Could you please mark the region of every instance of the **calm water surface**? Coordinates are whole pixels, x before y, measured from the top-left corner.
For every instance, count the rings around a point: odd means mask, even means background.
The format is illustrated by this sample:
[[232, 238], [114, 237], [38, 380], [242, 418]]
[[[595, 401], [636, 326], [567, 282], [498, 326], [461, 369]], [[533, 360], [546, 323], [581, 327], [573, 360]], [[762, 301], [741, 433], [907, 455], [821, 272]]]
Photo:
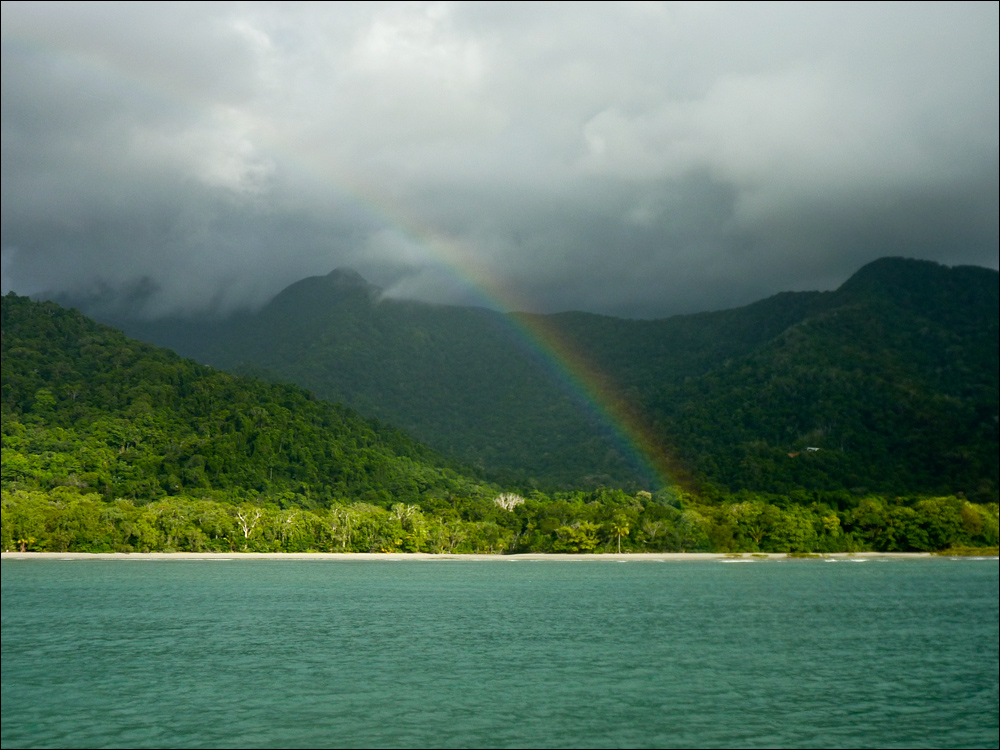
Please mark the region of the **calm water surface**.
[[799, 561], [726, 564], [719, 562], [616, 562], [595, 561], [3, 561], [2, 579], [2, 747], [408, 746], [597, 747], [998, 747], [998, 561], [953, 560], [843, 562]]

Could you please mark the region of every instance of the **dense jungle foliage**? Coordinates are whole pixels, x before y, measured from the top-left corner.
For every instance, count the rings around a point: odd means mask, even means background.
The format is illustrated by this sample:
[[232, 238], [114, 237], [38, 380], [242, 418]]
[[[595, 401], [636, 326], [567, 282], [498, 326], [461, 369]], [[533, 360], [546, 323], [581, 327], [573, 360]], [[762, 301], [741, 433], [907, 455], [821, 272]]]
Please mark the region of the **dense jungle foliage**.
[[998, 440], [1000, 305], [998, 272], [974, 267], [949, 268], [930, 262], [888, 257], [865, 266], [835, 292], [783, 293], [743, 308], [656, 320], [628, 320], [582, 313], [506, 316], [488, 310], [387, 299], [355, 273], [343, 270], [294, 283], [259, 312], [236, 315], [226, 320], [121, 321], [128, 331], [204, 362], [292, 382], [397, 426], [428, 445], [522, 491], [585, 488], [659, 489], [655, 479], [641, 473], [573, 386], [557, 375], [561, 366], [528, 343], [539, 330], [574, 353], [589, 370], [603, 374], [590, 396], [631, 416], [672, 460], [671, 471], [692, 479], [684, 485], [701, 493], [823, 491], [900, 495], [961, 493], [977, 502], [996, 502], [1000, 485], [1000, 444]]
[[134, 340], [52, 303], [37, 303], [11, 294], [2, 298], [2, 496], [0, 500], [0, 545], [4, 550], [71, 551], [427, 551], [431, 552], [784, 551], [929, 550], [963, 546], [990, 547], [998, 543], [998, 505], [972, 503], [957, 495], [886, 497], [840, 490], [767, 494], [747, 491], [696, 496], [671, 487], [652, 492], [610, 489], [517, 495], [472, 477], [397, 431], [315, 398], [301, 388], [228, 375]]
[[71, 486], [106, 497], [144, 501], [178, 493], [275, 498], [295, 497], [296, 505], [322, 506], [344, 496], [378, 504], [413, 501], [429, 495], [474, 494], [486, 491], [428, 448], [373, 420], [364, 420], [346, 407], [318, 400], [298, 386], [268, 383], [212, 370], [160, 348], [129, 339], [117, 331], [95, 323], [76, 312], [9, 294], [2, 299], [2, 479], [5, 485], [29, 487]]
[[281, 507], [278, 503], [207, 499], [201, 496], [166, 496], [148, 503], [121, 498], [109, 501], [98, 495], [60, 486], [49, 491], [2, 490], [0, 544], [4, 550], [107, 552], [188, 551], [506, 553], [511, 552], [592, 553], [611, 552], [791, 552], [924, 551], [964, 548], [996, 548], [998, 541], [998, 505], [976, 505], [955, 496], [891, 501], [870, 496], [843, 510], [825, 502], [794, 506], [783, 499], [746, 495], [713, 505], [700, 504], [682, 494], [654, 496], [642, 491], [632, 497], [620, 490], [566, 494], [553, 498], [538, 494], [509, 510], [482, 498], [429, 499], [417, 504], [397, 503], [387, 508], [363, 502], [338, 502], [327, 508]]
[[649, 387], [643, 402], [671, 443], [707, 484], [736, 489], [784, 493], [799, 489], [835, 491], [946, 494], [958, 491], [981, 502], [996, 501], [1000, 479], [998, 432], [1000, 339], [997, 272], [976, 268], [947, 269], [933, 263], [885, 259], [862, 269], [834, 293], [804, 296], [783, 309], [807, 302], [810, 312], [740, 356], [725, 360], [698, 377], [671, 380]]

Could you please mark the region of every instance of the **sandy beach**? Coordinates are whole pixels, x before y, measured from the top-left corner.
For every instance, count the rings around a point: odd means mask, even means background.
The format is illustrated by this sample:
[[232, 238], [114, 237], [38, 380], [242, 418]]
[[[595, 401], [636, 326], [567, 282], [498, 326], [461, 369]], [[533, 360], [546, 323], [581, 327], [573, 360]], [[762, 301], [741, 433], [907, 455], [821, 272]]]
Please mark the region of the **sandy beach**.
[[372, 561], [504, 561], [508, 562], [531, 561], [665, 562], [708, 561], [730, 562], [781, 561], [847, 560], [862, 561], [877, 559], [931, 559], [939, 556], [928, 553], [889, 553], [871, 552], [819, 554], [807, 557], [777, 553], [658, 553], [554, 554], [532, 553], [503, 555], [493, 554], [372, 553], [291, 553], [227, 552], [223, 553], [159, 552], [148, 553], [4, 552], [0, 554], [2, 560], [264, 560]]

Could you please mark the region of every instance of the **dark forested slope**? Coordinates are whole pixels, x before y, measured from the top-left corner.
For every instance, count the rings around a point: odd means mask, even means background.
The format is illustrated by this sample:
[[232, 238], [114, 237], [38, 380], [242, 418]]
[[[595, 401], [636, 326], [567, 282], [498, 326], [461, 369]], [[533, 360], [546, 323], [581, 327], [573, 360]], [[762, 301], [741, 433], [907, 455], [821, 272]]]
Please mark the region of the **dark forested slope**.
[[646, 481], [574, 392], [553, 376], [553, 363], [526, 342], [521, 330], [543, 327], [602, 375], [595, 398], [629, 413], [704, 487], [786, 493], [796, 490], [914, 493], [962, 492], [981, 500], [996, 499], [998, 483], [998, 274], [992, 270], [969, 267], [949, 268], [930, 262], [888, 257], [864, 267], [835, 292], [784, 293], [742, 308], [655, 320], [627, 320], [582, 313], [507, 316], [481, 309], [386, 299], [356, 274], [343, 270], [295, 283], [258, 312], [220, 321], [117, 321], [133, 333], [219, 367], [253, 369], [301, 385], [405, 429], [434, 448], [515, 481], [553, 486], [640, 485]]
[[350, 270], [338, 269], [327, 276], [308, 278], [289, 286], [258, 313], [237, 316], [222, 322], [200, 321], [118, 322], [133, 335], [163, 345], [214, 366], [298, 383], [325, 398], [338, 401], [400, 428], [438, 450], [507, 480], [524, 481], [536, 476], [549, 486], [608, 485], [626, 482], [633, 476], [625, 459], [606, 435], [606, 426], [592, 421], [574, 393], [552, 377], [552, 366], [502, 314], [481, 308], [440, 305], [380, 298], [380, 291]]
[[948, 268], [928, 262], [889, 258], [867, 265], [835, 292], [783, 294], [737, 310], [643, 322], [646, 332], [622, 326], [613, 335], [598, 337], [579, 326], [574, 334], [580, 346], [585, 341], [600, 365], [628, 389], [656, 431], [704, 481], [727, 488], [772, 492], [849, 489], [857, 492], [922, 493], [961, 492], [984, 501], [996, 500], [998, 483], [998, 274], [992, 270], [969, 267]]

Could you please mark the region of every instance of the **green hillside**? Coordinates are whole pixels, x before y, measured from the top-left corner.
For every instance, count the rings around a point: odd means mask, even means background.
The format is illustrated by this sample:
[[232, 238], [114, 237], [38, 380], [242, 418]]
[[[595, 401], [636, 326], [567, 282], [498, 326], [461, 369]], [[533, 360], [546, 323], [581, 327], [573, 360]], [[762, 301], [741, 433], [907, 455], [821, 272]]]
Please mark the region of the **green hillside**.
[[323, 506], [340, 499], [362, 500], [379, 505], [485, 492], [479, 485], [448, 467], [446, 460], [392, 428], [362, 418], [345, 407], [318, 400], [302, 388], [229, 375], [181, 358], [170, 351], [132, 340], [73, 311], [10, 294], [2, 298], [2, 351], [3, 481], [5, 487], [50, 489], [59, 485], [85, 489], [109, 498], [132, 498], [143, 501], [178, 494], [272, 499], [282, 504]]
[[223, 320], [119, 321], [130, 332], [213, 365], [294, 382], [399, 427], [443, 453], [524, 488], [618, 487], [656, 489], [574, 392], [553, 375], [552, 363], [525, 343], [519, 329], [539, 325], [553, 332], [604, 378], [597, 399], [615, 403], [653, 434], [675, 469], [704, 491], [876, 491], [900, 494], [958, 492], [985, 501], [998, 498], [998, 276], [995, 271], [889, 257], [867, 265], [835, 292], [784, 293], [742, 308], [655, 320], [628, 320], [582, 313], [506, 316], [488, 310], [387, 299], [355, 273], [343, 270], [294, 283], [260, 311]]
[[607, 426], [592, 421], [574, 393], [552, 377], [551, 366], [512, 326], [506, 316], [481, 308], [450, 306], [380, 298], [380, 292], [351, 271], [337, 270], [327, 276], [304, 279], [283, 291], [258, 313], [215, 323], [208, 321], [120, 322], [131, 335], [166, 346], [215, 367], [298, 383], [324, 398], [344, 402], [364, 414], [397, 426], [440, 452], [488, 472], [499, 481], [531, 485], [533, 477], [546, 487], [625, 485], [637, 479], [619, 447], [606, 437]]
[[615, 332], [595, 337], [595, 327], [576, 326], [576, 344], [587, 345], [598, 363], [632, 393], [638, 409], [703, 483], [728, 489], [785, 493], [800, 490], [906, 493], [960, 492], [984, 502], [996, 500], [998, 484], [998, 274], [987, 269], [966, 267], [950, 269], [928, 262], [886, 258], [864, 267], [835, 292], [783, 294], [738, 310], [644, 322], [647, 332], [620, 324]]

